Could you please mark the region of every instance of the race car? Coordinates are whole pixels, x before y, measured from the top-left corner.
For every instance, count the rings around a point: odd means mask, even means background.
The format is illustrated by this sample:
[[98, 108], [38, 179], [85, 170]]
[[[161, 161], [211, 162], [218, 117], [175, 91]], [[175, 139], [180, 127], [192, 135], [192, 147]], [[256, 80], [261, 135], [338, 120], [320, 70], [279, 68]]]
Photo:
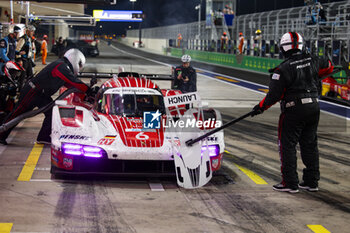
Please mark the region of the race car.
[[[53, 109], [51, 155], [51, 174], [84, 174], [109, 173], [123, 175], [141, 174], [166, 175], [172, 175], [176, 173], [181, 182], [180, 168], [175, 169], [174, 156], [183, 159], [185, 164], [184, 154], [189, 154], [190, 159], [195, 148], [186, 148], [185, 143], [186, 138], [206, 132], [221, 124], [221, 113], [214, 109], [202, 109], [198, 93], [182, 93], [178, 90], [161, 90], [155, 82], [136, 73], [122, 72], [102, 84], [94, 96], [94, 100], [92, 104], [84, 100], [84, 95], [80, 93], [73, 93], [63, 100], [57, 101]], [[206, 154], [209, 162], [203, 166], [209, 172], [220, 170], [224, 149], [224, 134], [222, 130], [200, 142], [199, 157], [198, 163], [204, 163]], [[179, 130], [180, 121], [188, 122], [196, 129], [191, 130], [189, 126]], [[198, 185], [198, 177], [189, 169], [190, 175], [194, 186]], [[199, 165], [192, 170], [198, 170]]]
[[322, 80], [322, 98], [329, 99], [337, 100], [337, 101], [350, 105], [350, 80], [349, 78], [345, 84], [338, 83], [333, 77], [328, 77]]

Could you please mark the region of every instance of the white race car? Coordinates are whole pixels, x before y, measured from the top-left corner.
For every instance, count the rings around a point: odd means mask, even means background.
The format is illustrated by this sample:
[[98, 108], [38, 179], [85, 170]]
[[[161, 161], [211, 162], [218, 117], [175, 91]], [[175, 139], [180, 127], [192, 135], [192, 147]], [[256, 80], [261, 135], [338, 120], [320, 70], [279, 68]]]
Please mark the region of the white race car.
[[162, 90], [151, 80], [134, 73], [122, 72], [107, 81], [98, 89], [93, 105], [84, 100], [85, 95], [78, 93], [73, 93], [63, 100], [57, 101], [53, 109], [51, 156], [51, 174], [81, 174], [110, 173], [124, 175], [152, 173], [158, 175], [177, 174], [179, 186], [190, 188], [200, 187], [210, 180], [212, 171], [216, 171], [220, 168], [224, 150], [224, 136], [222, 130], [201, 141], [192, 147], [187, 147], [184, 141], [200, 135], [221, 124], [221, 115], [216, 109], [203, 109], [197, 93], [189, 93], [183, 94], [177, 90]]

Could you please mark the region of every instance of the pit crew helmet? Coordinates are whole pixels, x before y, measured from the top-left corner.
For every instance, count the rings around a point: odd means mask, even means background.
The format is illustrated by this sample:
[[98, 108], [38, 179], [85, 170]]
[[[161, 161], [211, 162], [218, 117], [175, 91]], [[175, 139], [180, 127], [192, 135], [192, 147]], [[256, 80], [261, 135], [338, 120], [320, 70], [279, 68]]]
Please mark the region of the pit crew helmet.
[[23, 70], [22, 66], [12, 61], [8, 61], [5, 65], [4, 70], [5, 75], [11, 80], [13, 80], [21, 75], [21, 73]]
[[283, 35], [280, 41], [280, 48], [284, 56], [288, 56], [291, 52], [302, 51], [304, 47], [303, 43], [303, 39], [301, 35], [299, 33], [293, 32], [288, 32]]
[[257, 29], [255, 33], [258, 35], [260, 35], [262, 33], [260, 29], [258, 29], [258, 31]]
[[188, 55], [186, 54], [181, 57], [181, 61], [184, 63], [187, 63], [191, 61], [191, 57]]
[[84, 55], [79, 49], [73, 48], [74, 49], [69, 49], [64, 55], [64, 56], [71, 64], [73, 68], [73, 73], [76, 75], [83, 69], [86, 61], [86, 59]]
[[35, 32], [36, 29], [35, 26], [31, 25], [28, 25], [26, 28], [26, 30]]
[[15, 33], [17, 33], [21, 32], [21, 28], [20, 27], [15, 25], [13, 29], [14, 34]]
[[14, 25], [14, 26], [9, 28], [9, 33], [19, 33], [21, 30], [21, 28], [16, 25]]

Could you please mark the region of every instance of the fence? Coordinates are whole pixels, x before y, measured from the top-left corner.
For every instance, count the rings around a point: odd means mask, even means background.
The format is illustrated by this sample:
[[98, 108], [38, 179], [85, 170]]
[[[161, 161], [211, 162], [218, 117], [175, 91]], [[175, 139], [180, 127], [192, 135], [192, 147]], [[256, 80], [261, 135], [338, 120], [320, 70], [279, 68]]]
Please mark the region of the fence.
[[[242, 32], [246, 38], [251, 38], [255, 36], [255, 31], [258, 29], [262, 30], [262, 35], [266, 41], [274, 40], [278, 40], [282, 34], [288, 31], [297, 31], [303, 35], [307, 40], [317, 40], [321, 38], [344, 39], [350, 37], [350, 0], [348, 1], [334, 2], [323, 5], [327, 21], [321, 20], [319, 14], [310, 13], [311, 6], [298, 7], [272, 11], [243, 15], [235, 17], [233, 25], [228, 27], [228, 30], [231, 38], [238, 38], [239, 32]], [[195, 39], [208, 40], [212, 39], [216, 40], [219, 38], [213, 38], [213, 35], [219, 36], [224, 27], [219, 27], [214, 24], [208, 25], [204, 21], [200, 23], [200, 39], [198, 36], [198, 22], [161, 27], [143, 29], [142, 34], [144, 38], [175, 39], [180, 32], [185, 40]], [[127, 36], [132, 37], [138, 37], [138, 30], [127, 30]]]

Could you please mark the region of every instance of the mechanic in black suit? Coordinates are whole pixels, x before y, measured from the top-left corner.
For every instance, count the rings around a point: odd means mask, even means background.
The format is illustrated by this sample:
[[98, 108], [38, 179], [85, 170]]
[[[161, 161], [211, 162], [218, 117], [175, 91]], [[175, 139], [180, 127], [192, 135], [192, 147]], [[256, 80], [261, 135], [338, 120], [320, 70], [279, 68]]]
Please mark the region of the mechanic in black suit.
[[184, 93], [197, 91], [197, 77], [195, 69], [191, 66], [190, 65], [191, 57], [188, 55], [183, 55], [181, 59], [182, 63], [182, 65], [175, 68], [174, 77], [174, 89], [176, 89], [180, 90]]
[[[36, 107], [40, 108], [45, 106], [54, 100], [50, 97], [54, 94], [63, 86], [70, 87], [74, 87], [84, 92], [88, 91], [90, 88], [75, 76], [81, 71], [85, 64], [85, 56], [77, 49], [69, 49], [64, 55], [64, 57], [53, 62], [47, 66], [34, 77], [25, 84], [20, 94], [19, 100], [14, 109], [7, 117], [4, 123], [8, 122], [18, 116], [32, 110]], [[44, 113], [46, 115], [40, 131], [37, 137], [37, 142], [40, 143], [50, 144], [51, 140], [50, 133], [51, 135], [52, 108]], [[0, 134], [0, 143], [5, 145], [7, 144], [6, 139], [14, 127]]]
[[[318, 180], [320, 179], [319, 164], [319, 157], [317, 141], [317, 131], [320, 114], [320, 109], [318, 99], [320, 88], [321, 77], [332, 73], [334, 67], [328, 59], [315, 57], [305, 51], [302, 36], [295, 32], [290, 32], [283, 35], [280, 42], [280, 48], [283, 54], [286, 59], [277, 67], [272, 70], [271, 81], [269, 87], [269, 91], [264, 99], [257, 105], [253, 109], [252, 116], [260, 114], [277, 102], [281, 100], [281, 111], [278, 130], [279, 147], [281, 164], [282, 182], [273, 186], [273, 190], [294, 193], [299, 192], [299, 188], [311, 191], [318, 191]], [[303, 182], [299, 184], [297, 168], [296, 146], [298, 142], [300, 146], [301, 157], [305, 167], [303, 170]]]

